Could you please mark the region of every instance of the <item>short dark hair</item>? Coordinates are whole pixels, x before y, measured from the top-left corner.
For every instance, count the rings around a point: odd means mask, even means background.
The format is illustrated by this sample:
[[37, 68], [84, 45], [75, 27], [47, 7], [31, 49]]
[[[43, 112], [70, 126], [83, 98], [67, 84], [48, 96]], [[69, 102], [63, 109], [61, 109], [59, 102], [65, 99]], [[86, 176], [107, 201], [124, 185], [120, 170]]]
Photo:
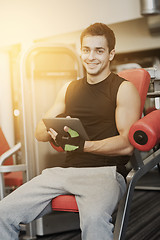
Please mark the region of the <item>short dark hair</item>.
[[108, 43], [109, 52], [113, 49], [115, 48], [115, 43], [116, 41], [114, 32], [106, 25], [102, 23], [95, 23], [93, 24], [88, 27], [82, 32], [80, 37], [81, 45], [82, 47], [82, 42], [84, 37], [87, 36], [105, 36], [106, 39]]

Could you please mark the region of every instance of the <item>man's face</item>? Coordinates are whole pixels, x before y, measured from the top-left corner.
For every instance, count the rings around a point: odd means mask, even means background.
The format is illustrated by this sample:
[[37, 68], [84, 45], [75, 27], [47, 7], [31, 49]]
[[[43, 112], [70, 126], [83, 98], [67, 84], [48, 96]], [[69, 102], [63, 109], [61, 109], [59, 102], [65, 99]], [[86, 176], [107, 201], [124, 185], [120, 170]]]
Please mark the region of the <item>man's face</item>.
[[114, 50], [112, 50], [109, 54], [109, 50], [107, 41], [105, 37], [106, 36], [90, 36], [90, 35], [84, 37], [82, 42], [81, 53], [82, 62], [86, 70], [88, 75], [94, 76], [103, 75], [103, 72], [105, 76], [105, 72], [109, 70], [109, 65], [114, 56]]

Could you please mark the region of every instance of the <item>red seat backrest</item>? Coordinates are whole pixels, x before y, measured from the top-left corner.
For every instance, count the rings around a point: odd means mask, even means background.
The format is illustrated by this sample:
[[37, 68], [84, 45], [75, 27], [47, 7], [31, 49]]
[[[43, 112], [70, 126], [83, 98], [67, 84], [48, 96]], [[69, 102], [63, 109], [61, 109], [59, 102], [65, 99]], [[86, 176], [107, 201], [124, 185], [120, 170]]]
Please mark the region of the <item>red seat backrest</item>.
[[146, 98], [150, 82], [150, 74], [144, 69], [127, 69], [129, 70], [125, 70], [118, 73], [119, 76], [124, 78], [133, 83], [137, 89], [141, 98], [141, 114], [142, 114]]

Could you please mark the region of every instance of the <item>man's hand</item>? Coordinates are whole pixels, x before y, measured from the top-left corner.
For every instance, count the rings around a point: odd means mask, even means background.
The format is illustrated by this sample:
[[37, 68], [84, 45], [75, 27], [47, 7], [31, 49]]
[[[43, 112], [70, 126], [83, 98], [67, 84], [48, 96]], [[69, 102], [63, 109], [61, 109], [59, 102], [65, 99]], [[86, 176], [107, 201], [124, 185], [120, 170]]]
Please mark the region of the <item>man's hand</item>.
[[58, 145], [62, 147], [64, 151], [72, 151], [83, 152], [83, 151], [85, 140], [81, 138], [79, 134], [75, 131], [67, 127], [64, 127], [65, 132], [69, 133], [68, 134], [68, 136], [63, 136], [63, 135], [58, 133], [52, 129], [50, 129], [49, 133], [53, 139]]

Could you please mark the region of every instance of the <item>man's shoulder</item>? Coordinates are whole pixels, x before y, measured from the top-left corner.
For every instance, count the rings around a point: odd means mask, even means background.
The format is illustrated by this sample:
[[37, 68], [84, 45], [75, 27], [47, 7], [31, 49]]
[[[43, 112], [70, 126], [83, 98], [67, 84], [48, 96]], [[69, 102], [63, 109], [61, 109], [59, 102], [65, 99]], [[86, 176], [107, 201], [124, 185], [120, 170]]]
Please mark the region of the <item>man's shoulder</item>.
[[118, 92], [118, 96], [121, 96], [121, 98], [128, 98], [126, 99], [133, 98], [140, 99], [140, 97], [137, 89], [133, 83], [129, 81], [124, 81], [120, 86]]
[[121, 88], [122, 90], [127, 91], [138, 91], [134, 84], [131, 82], [127, 80], [123, 82], [122, 81]]

